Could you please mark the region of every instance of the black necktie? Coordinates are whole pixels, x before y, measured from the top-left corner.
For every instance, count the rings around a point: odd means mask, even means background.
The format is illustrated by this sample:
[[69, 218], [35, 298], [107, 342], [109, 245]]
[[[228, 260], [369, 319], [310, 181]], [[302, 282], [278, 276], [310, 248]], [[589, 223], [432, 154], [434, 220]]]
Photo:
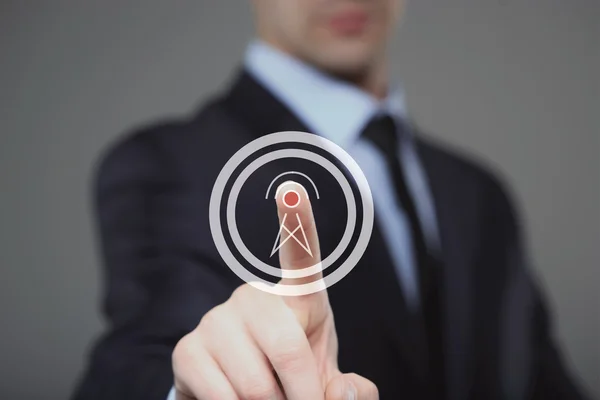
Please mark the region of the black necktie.
[[422, 317], [426, 335], [430, 382], [435, 386], [436, 398], [442, 398], [443, 388], [443, 369], [441, 307], [439, 300], [441, 285], [439, 281], [441, 263], [429, 252], [416, 207], [405, 181], [399, 157], [401, 141], [398, 139], [405, 125], [397, 125], [392, 117], [384, 115], [374, 117], [363, 130], [362, 136], [372, 142], [382, 152], [393, 180], [398, 204], [404, 211], [409, 222], [417, 272]]

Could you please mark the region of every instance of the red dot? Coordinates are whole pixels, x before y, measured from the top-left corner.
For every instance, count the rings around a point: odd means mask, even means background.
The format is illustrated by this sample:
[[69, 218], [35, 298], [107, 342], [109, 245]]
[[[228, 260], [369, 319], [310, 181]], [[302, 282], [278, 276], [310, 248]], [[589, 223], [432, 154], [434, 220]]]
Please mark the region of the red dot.
[[286, 206], [290, 207], [294, 207], [298, 205], [299, 201], [300, 201], [299, 196], [296, 192], [292, 191], [288, 191], [284, 196], [284, 202]]

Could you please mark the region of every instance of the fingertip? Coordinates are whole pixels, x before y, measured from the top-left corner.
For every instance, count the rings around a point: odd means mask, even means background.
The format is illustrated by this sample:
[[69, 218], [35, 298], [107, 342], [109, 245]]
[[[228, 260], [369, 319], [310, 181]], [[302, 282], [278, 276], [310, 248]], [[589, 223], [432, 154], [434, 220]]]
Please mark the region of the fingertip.
[[306, 210], [310, 210], [310, 202], [305, 188], [300, 183], [290, 180], [288, 180], [279, 185], [276, 191], [275, 199], [279, 210], [283, 212], [302, 212]]

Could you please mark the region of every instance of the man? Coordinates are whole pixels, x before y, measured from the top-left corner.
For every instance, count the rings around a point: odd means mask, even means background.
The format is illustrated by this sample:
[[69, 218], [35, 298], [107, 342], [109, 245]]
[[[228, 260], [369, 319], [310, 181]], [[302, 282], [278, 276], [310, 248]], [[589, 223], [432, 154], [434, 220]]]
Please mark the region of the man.
[[[522, 247], [517, 216], [499, 181], [482, 167], [422, 137], [409, 123], [400, 89], [392, 86], [386, 63], [386, 43], [404, 8], [402, 0], [349, 1], [289, 0], [254, 0], [258, 40], [250, 45], [242, 69], [229, 90], [191, 118], [144, 127], [111, 149], [100, 167], [97, 185], [97, 205], [107, 271], [106, 313], [112, 326], [95, 349], [89, 370], [77, 391], [75, 399], [165, 399], [169, 392], [178, 399], [427, 399], [575, 399], [582, 398], [561, 361], [539, 291], [531, 279]], [[355, 269], [335, 287], [311, 295], [283, 298], [257, 290], [233, 276], [214, 248], [208, 224], [208, 205], [212, 186], [221, 167], [241, 146], [265, 134], [289, 130], [308, 131], [329, 139], [348, 150], [365, 170], [375, 199], [376, 225], [367, 250]], [[323, 196], [326, 223], [315, 219], [310, 203], [304, 203], [297, 211], [307, 230], [307, 240], [318, 259], [319, 249], [330, 247], [340, 212], [336, 202]], [[276, 211], [256, 203], [253, 214], [241, 218], [245, 223], [255, 225], [254, 240], [273, 243], [268, 229], [259, 224]], [[280, 264], [283, 269], [303, 269], [308, 260], [290, 246], [280, 248]], [[279, 196], [276, 205], [280, 216], [289, 211]]]

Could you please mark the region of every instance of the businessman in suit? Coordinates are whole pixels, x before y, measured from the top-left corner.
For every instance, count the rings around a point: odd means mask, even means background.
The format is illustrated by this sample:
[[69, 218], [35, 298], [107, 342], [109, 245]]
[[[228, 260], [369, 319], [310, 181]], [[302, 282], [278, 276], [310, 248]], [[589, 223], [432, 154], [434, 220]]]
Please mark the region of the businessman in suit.
[[[482, 165], [427, 138], [408, 119], [402, 91], [386, 68], [387, 39], [404, 11], [402, 0], [253, 0], [258, 37], [248, 47], [242, 67], [227, 90], [186, 119], [168, 120], [139, 129], [109, 149], [100, 165], [96, 185], [96, 204], [106, 270], [105, 312], [111, 327], [96, 345], [88, 370], [76, 390], [74, 399], [278, 399], [481, 399], [579, 399], [583, 397], [562, 361], [542, 295], [529, 269], [516, 213], [500, 180]], [[371, 186], [375, 208], [375, 225], [368, 247], [353, 272], [326, 291], [298, 297], [281, 297], [261, 292], [238, 279], [223, 262], [213, 244], [208, 221], [209, 197], [220, 168], [241, 147], [264, 134], [292, 130], [310, 132], [335, 142], [349, 152], [361, 166]], [[346, 218], [333, 190], [316, 203], [305, 202], [298, 210], [316, 257], [335, 246], [338, 222]], [[240, 225], [253, 226], [252, 242], [272, 244], [273, 228], [287, 207], [279, 197], [277, 203], [251, 202], [252, 212], [238, 216]], [[307, 260], [294, 246], [280, 248], [280, 268], [297, 269], [306, 266]], [[260, 197], [258, 186], [249, 191]]]

